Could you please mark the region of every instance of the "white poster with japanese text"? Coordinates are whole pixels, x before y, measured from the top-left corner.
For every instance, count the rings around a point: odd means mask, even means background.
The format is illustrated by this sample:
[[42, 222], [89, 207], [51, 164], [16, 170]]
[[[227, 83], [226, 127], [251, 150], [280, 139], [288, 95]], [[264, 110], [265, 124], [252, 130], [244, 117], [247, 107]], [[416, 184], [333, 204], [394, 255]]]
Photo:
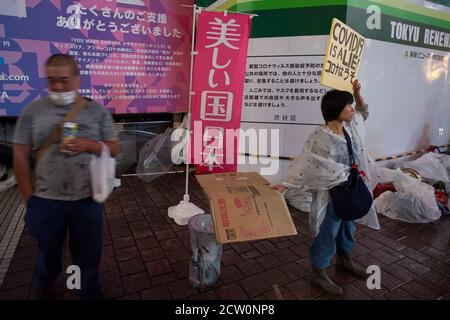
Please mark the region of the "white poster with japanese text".
[[248, 57], [248, 63], [246, 73], [242, 121], [287, 124], [321, 124], [323, 120], [319, 110], [321, 97], [326, 92], [327, 88], [320, 85], [324, 55], [312, 55], [278, 56], [280, 55]]

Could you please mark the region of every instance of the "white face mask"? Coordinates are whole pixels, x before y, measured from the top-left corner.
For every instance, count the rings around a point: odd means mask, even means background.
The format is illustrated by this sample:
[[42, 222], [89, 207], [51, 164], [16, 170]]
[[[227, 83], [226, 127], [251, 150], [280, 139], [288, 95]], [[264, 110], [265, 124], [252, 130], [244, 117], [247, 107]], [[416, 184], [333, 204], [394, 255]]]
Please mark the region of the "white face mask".
[[77, 95], [77, 91], [61, 92], [57, 92], [49, 91], [49, 98], [56, 104], [62, 106], [68, 105], [74, 103], [76, 99]]

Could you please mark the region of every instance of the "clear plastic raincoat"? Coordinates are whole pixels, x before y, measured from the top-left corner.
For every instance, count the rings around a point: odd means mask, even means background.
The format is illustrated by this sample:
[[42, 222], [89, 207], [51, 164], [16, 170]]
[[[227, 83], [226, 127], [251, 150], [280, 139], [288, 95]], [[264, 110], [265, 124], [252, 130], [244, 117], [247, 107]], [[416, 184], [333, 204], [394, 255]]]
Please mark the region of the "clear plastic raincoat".
[[[350, 170], [350, 160], [345, 137], [334, 134], [326, 125], [321, 125], [309, 136], [305, 142], [302, 153], [294, 160], [288, 171], [287, 175], [281, 183], [288, 188], [285, 197], [289, 200], [290, 194], [295, 194], [295, 189], [303, 189], [312, 193], [312, 201], [309, 216], [310, 229], [314, 237], [319, 233], [320, 226], [325, 218], [327, 206], [330, 202], [329, 190], [347, 180]], [[373, 190], [378, 182], [378, 176], [375, 164], [365, 149], [365, 139], [364, 122], [368, 116], [368, 106], [364, 105], [356, 108], [356, 112], [351, 122], [345, 123], [344, 127], [352, 139], [355, 161], [367, 176], [365, 180], [369, 190]], [[368, 214], [357, 222], [379, 230], [379, 224], [374, 205]]]

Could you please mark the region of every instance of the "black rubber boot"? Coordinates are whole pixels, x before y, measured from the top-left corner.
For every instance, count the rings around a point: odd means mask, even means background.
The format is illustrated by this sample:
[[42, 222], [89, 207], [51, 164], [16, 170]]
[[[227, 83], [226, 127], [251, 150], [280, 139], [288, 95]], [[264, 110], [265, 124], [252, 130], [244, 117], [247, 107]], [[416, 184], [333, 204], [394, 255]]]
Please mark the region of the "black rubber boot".
[[367, 278], [368, 274], [366, 273], [366, 269], [354, 261], [352, 259], [349, 253], [342, 251], [338, 251], [336, 265], [337, 268], [343, 271], [345, 271], [350, 273], [354, 276], [360, 278]]
[[312, 273], [311, 282], [312, 284], [317, 286], [328, 293], [334, 295], [342, 295], [343, 293], [343, 289], [332, 280], [329, 278], [326, 272], [326, 269], [320, 269], [313, 267], [312, 268]]

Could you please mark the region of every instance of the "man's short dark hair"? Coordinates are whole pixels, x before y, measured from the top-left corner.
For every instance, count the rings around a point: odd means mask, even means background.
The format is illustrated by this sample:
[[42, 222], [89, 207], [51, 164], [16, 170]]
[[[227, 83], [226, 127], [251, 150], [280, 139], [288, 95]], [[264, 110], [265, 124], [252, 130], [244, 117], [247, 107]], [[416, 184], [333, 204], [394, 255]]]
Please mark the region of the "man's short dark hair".
[[48, 58], [46, 62], [46, 66], [47, 68], [51, 66], [71, 66], [73, 70], [73, 75], [75, 76], [79, 76], [80, 74], [78, 65], [74, 58], [72, 56], [65, 54], [54, 54]]
[[354, 101], [353, 95], [347, 91], [333, 90], [329, 90], [322, 98], [321, 105], [321, 109], [323, 117], [326, 122], [332, 121], [338, 119], [340, 114], [347, 104], [352, 104]]

